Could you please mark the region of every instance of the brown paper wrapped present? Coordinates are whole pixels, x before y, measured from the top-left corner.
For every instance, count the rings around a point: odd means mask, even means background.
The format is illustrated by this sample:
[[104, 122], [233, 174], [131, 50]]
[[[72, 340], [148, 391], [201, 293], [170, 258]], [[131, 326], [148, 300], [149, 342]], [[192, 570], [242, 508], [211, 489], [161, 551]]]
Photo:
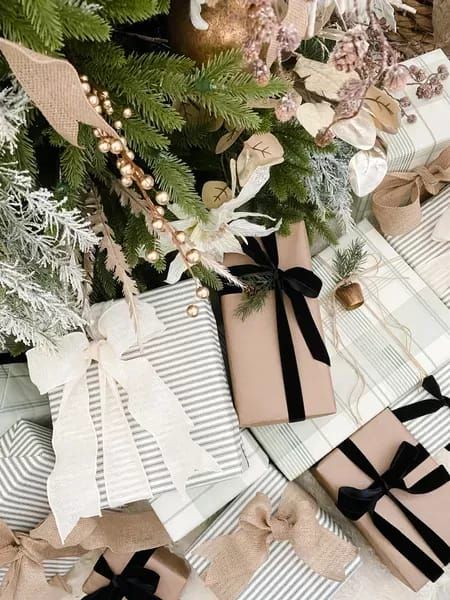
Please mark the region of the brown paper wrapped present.
[[321, 280], [311, 272], [311, 261], [308, 240], [304, 223], [299, 223], [292, 227], [292, 234], [288, 237], [271, 235], [258, 242], [251, 238], [243, 248], [246, 254], [228, 254], [225, 262], [238, 277], [251, 273], [267, 273], [273, 277], [274, 290], [269, 292], [264, 305], [260, 311], [255, 311], [243, 320], [236, 315], [236, 310], [243, 299], [237, 288], [225, 288], [221, 301], [228, 357], [235, 404], [241, 427], [291, 422], [334, 413], [336, 409], [332, 389], [328, 354], [324, 345], [319, 306], [317, 298], [321, 287]]
[[155, 550], [142, 551], [134, 554], [118, 554], [108, 550], [101, 556], [83, 586], [83, 590], [87, 595], [85, 600], [93, 599], [100, 600], [110, 598], [113, 589], [118, 588], [125, 594], [129, 588], [134, 588], [134, 594], [140, 592], [142, 596], [149, 599], [156, 598], [160, 600], [179, 600], [181, 594], [189, 575], [189, 568], [183, 559], [171, 552], [164, 546]]
[[450, 476], [444, 467], [437, 464], [407, 430], [390, 410], [386, 409], [325, 457], [314, 470], [315, 475], [336, 501], [337, 505], [346, 516], [353, 520], [383, 561], [398, 578], [415, 591], [419, 590], [429, 580], [435, 581], [443, 574], [442, 567], [450, 562], [450, 521], [449, 517], [450, 495]]

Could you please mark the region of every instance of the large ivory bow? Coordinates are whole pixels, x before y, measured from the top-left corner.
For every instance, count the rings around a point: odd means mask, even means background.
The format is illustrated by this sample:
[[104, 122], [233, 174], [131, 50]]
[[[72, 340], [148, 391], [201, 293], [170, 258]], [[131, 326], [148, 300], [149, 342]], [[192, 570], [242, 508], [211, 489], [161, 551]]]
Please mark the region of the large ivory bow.
[[170, 540], [167, 533], [152, 510], [140, 514], [106, 513], [101, 518], [97, 517], [82, 519], [70, 534], [65, 544], [61, 544], [54, 517], [50, 516], [39, 526], [28, 534], [12, 532], [4, 521], [0, 521], [0, 566], [4, 567], [9, 565], [9, 569], [3, 580], [0, 594], [1, 600], [69, 600], [73, 597], [60, 587], [57, 579], [51, 584], [47, 582], [42, 564], [43, 560], [67, 557], [79, 557], [91, 550], [109, 548], [114, 552], [131, 553], [167, 544]]
[[[30, 350], [27, 355], [31, 379], [43, 394], [64, 385], [58, 416], [54, 426], [53, 441], [56, 458], [55, 467], [48, 480], [47, 488], [50, 506], [55, 516], [58, 529], [63, 541], [81, 517], [100, 515], [101, 503], [96, 479], [97, 463], [97, 435], [90, 413], [88, 376], [91, 382], [95, 374], [88, 370], [93, 361], [97, 362], [100, 397], [103, 458], [103, 471], [108, 507], [118, 506], [130, 501], [151, 498], [152, 491], [124, 410], [118, 385], [128, 394], [128, 411], [138, 424], [155, 437], [166, 466], [178, 491], [184, 495], [187, 480], [195, 471], [219, 471], [220, 467], [213, 458], [191, 438], [192, 423], [174, 394], [159, 376], [149, 361], [141, 356], [122, 361], [121, 354], [138, 342], [125, 300], [110, 304], [100, 304], [93, 307], [90, 321], [94, 339], [91, 343], [85, 334], [80, 332], [68, 334], [59, 340], [56, 353], [50, 355], [37, 348]], [[163, 333], [165, 328], [150, 304], [138, 301], [137, 306], [141, 343]]]
[[233, 534], [222, 536], [201, 544], [194, 552], [212, 562], [204, 575], [205, 583], [220, 600], [235, 600], [247, 585], [256, 571], [269, 557], [269, 546], [272, 541], [289, 541], [299, 558], [305, 562], [309, 567], [322, 576], [339, 581], [345, 580], [345, 568], [356, 556], [356, 548], [349, 542], [320, 525], [316, 517], [318, 508], [313, 498], [294, 483], [289, 483], [286, 487], [277, 510], [273, 516], [269, 498], [264, 493], [257, 493], [242, 511], [239, 521], [240, 528]]
[[450, 147], [444, 150], [432, 163], [425, 167], [418, 167], [410, 172], [395, 172], [388, 174], [373, 195], [373, 212], [379, 223], [383, 233], [387, 235], [404, 235], [419, 225], [421, 218], [421, 211], [420, 202], [430, 195], [437, 195], [450, 180]]

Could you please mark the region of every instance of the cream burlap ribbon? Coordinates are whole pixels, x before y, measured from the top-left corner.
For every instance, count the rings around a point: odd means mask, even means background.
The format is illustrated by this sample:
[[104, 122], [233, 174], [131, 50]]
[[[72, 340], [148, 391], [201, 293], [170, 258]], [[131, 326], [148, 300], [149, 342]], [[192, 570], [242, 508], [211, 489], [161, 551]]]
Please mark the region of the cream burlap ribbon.
[[207, 541], [194, 550], [196, 554], [209, 560], [210, 564], [204, 576], [205, 583], [220, 600], [235, 600], [247, 585], [256, 571], [269, 557], [269, 547], [272, 541], [289, 541], [298, 556], [302, 560], [313, 570], [324, 577], [339, 581], [345, 580], [345, 567], [357, 556], [356, 548], [350, 543], [319, 524], [316, 517], [318, 508], [312, 497], [294, 483], [289, 483], [284, 490], [278, 509], [273, 515], [269, 498], [264, 493], [258, 493], [244, 508], [239, 519], [239, 528], [235, 533], [223, 536]]
[[25, 47], [7, 40], [0, 38], [0, 50], [5, 57], [11, 69], [33, 103], [43, 114], [51, 126], [63, 137], [77, 147], [78, 123], [84, 123], [100, 129], [113, 137], [119, 137], [118, 133], [100, 116], [89, 102], [84, 92], [76, 70], [68, 61], [37, 53]]
[[135, 514], [106, 512], [103, 517], [94, 517], [81, 520], [69, 536], [65, 544], [61, 544], [54, 517], [50, 516], [39, 526], [28, 534], [12, 532], [4, 521], [0, 521], [0, 567], [10, 566], [4, 579], [0, 591], [0, 600], [60, 600], [71, 597], [58, 587], [57, 579], [53, 584], [47, 583], [42, 564], [43, 560], [67, 557], [79, 557], [92, 550], [110, 548], [113, 552], [130, 553], [161, 546], [169, 543], [170, 539], [154, 512], [150, 510], [143, 513]]
[[433, 162], [426, 166], [417, 168], [410, 172], [395, 172], [388, 174], [374, 193], [372, 203], [373, 211], [383, 233], [387, 235], [404, 235], [419, 225], [421, 218], [421, 201], [430, 196], [438, 194], [450, 180], [450, 147], [444, 150]]

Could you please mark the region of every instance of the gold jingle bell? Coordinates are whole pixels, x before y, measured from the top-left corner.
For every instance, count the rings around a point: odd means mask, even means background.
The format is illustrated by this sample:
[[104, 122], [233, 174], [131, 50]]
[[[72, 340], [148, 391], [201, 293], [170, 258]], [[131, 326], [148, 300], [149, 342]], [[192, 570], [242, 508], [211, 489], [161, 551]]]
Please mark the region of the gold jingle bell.
[[169, 42], [174, 49], [200, 63], [205, 62], [218, 52], [231, 49], [242, 47], [248, 37], [248, 24], [247, 20], [248, 10], [247, 3], [243, 0], [220, 0], [210, 7], [202, 4], [201, 16], [209, 25], [207, 30], [196, 29], [192, 24], [190, 17], [190, 2], [186, 0], [172, 0], [169, 20]]
[[337, 288], [335, 292], [336, 297], [344, 308], [349, 311], [354, 310], [358, 308], [364, 304], [364, 298], [361, 286], [359, 283], [354, 282], [348, 284], [342, 285]]

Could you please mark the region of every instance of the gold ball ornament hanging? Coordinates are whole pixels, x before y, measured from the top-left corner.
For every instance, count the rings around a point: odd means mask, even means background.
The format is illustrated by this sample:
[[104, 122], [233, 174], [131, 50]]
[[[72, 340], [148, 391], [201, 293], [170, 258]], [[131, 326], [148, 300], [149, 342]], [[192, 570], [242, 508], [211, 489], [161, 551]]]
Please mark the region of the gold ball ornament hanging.
[[127, 188], [132, 186], [133, 182], [133, 180], [132, 178], [128, 176], [125, 176], [121, 178], [121, 184], [125, 187]]
[[160, 205], [164, 205], [163, 206], [168, 204], [170, 200], [169, 194], [165, 191], [160, 191], [156, 193], [155, 198], [156, 202]]
[[114, 122], [113, 125], [116, 130], [121, 130], [123, 126], [123, 125], [122, 121], [118, 120]]
[[198, 250], [194, 248], [194, 249], [189, 250], [186, 255], [186, 258], [190, 264], [197, 264], [200, 260], [200, 254]]
[[160, 258], [159, 254], [156, 250], [152, 250], [150, 251], [149, 251], [146, 258], [151, 263], [156, 263], [159, 259]]
[[123, 109], [122, 116], [126, 119], [127, 119], [131, 118], [132, 114], [133, 114], [131, 108], [127, 107]]
[[165, 214], [165, 209], [161, 206], [157, 206], [155, 210], [162, 218]]
[[122, 176], [129, 176], [133, 174], [133, 165], [130, 163], [125, 163], [124, 165], [120, 167], [120, 172]]
[[97, 95], [93, 94], [91, 94], [88, 96], [88, 100], [90, 104], [94, 107], [96, 107], [99, 105], [100, 101]]
[[164, 227], [164, 222], [162, 219], [158, 218], [152, 220], [152, 226], [154, 230], [161, 231]]
[[184, 231], [178, 231], [175, 236], [178, 242], [180, 243], [184, 243], [186, 240], [186, 235]]
[[123, 150], [124, 148], [122, 142], [119, 140], [115, 139], [111, 144], [111, 152], [114, 154], [120, 154]]
[[204, 63], [218, 52], [230, 49], [241, 48], [248, 38], [248, 4], [243, 0], [219, 0], [214, 7], [202, 6], [201, 16], [209, 25], [208, 30], [198, 30], [192, 24], [190, 17], [190, 3], [185, 0], [172, 0], [169, 21], [169, 41], [172, 47], [179, 52], [188, 56], [198, 63]]
[[152, 189], [154, 185], [154, 180], [152, 176], [148, 175], [146, 175], [141, 179], [140, 183], [143, 189], [148, 190]]
[[204, 286], [201, 286], [196, 289], [196, 294], [199, 299], [206, 299], [209, 297], [210, 293], [208, 288]]
[[111, 145], [109, 141], [107, 140], [103, 140], [99, 142], [98, 147], [99, 151], [103, 153], [108, 153], [111, 149]]
[[193, 318], [197, 317], [199, 313], [199, 307], [193, 303], [186, 308], [187, 315]]

